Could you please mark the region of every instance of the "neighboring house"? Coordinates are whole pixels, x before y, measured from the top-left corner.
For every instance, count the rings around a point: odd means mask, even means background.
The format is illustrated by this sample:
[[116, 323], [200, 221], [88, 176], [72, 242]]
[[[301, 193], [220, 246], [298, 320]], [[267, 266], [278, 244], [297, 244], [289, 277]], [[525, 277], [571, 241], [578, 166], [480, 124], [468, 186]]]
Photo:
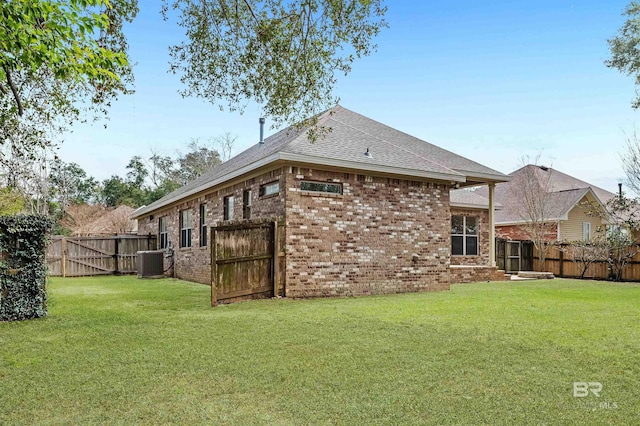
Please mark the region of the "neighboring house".
[[[567, 241], [590, 240], [598, 228], [607, 224], [601, 218], [588, 214], [589, 205], [602, 205], [612, 198], [615, 194], [568, 175], [552, 168], [533, 165], [527, 165], [510, 174], [511, 180], [496, 186], [495, 193], [496, 202], [500, 203], [502, 207], [496, 214], [495, 224], [497, 237], [513, 240], [525, 240], [530, 239], [527, 231], [526, 223], [531, 221], [531, 216], [523, 206], [522, 196], [522, 187], [524, 180], [538, 179], [541, 183], [540, 188], [546, 188], [548, 195], [545, 199], [544, 206], [544, 221], [550, 225], [545, 238], [549, 241]], [[475, 191], [478, 195], [485, 196], [489, 193], [485, 188], [479, 188]]]
[[[493, 253], [492, 209], [487, 205], [450, 202], [450, 189], [458, 187], [488, 185], [492, 190], [496, 183], [507, 181], [508, 177], [499, 172], [338, 106], [319, 116], [319, 125], [332, 129], [316, 142], [308, 141], [306, 129], [288, 128], [255, 145], [192, 182], [133, 214], [139, 223], [139, 234], [157, 233], [161, 248], [170, 244], [175, 248], [174, 275], [179, 278], [209, 284], [211, 280], [210, 252], [207, 228], [223, 224], [280, 218], [284, 226], [285, 295], [291, 297], [374, 294], [448, 289], [451, 282], [494, 279], [503, 276], [496, 271]], [[452, 236], [452, 213], [458, 226]]]

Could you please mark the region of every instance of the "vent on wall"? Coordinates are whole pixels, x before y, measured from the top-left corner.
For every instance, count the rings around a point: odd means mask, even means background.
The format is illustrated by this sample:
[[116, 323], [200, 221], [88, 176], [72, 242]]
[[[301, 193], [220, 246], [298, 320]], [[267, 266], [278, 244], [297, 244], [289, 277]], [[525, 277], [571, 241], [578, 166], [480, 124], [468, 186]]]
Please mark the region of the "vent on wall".
[[138, 251], [136, 260], [138, 276], [140, 278], [162, 278], [164, 273], [163, 266], [164, 250], [156, 250], [154, 251]]

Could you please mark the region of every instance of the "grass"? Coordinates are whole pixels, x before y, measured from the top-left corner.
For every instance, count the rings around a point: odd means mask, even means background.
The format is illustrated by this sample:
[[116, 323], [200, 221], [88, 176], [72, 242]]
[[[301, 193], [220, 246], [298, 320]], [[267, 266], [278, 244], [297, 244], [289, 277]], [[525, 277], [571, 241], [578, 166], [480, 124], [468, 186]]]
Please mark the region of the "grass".
[[[446, 292], [335, 299], [254, 301], [210, 308], [208, 287], [174, 280], [139, 280], [133, 277], [50, 279], [50, 316], [38, 320], [0, 324], [0, 424], [329, 424], [640, 424], [640, 285], [570, 280], [456, 285]], [[601, 397], [573, 398], [573, 382], [602, 382]]]

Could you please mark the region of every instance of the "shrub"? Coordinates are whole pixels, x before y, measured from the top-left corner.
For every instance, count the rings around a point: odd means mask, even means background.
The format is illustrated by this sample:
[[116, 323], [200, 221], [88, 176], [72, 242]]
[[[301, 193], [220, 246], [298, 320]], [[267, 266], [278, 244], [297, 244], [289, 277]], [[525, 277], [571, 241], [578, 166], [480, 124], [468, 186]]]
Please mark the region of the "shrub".
[[0, 216], [0, 320], [11, 321], [42, 317], [47, 314], [46, 305], [46, 275], [47, 271], [45, 257], [48, 235], [53, 223], [46, 217], [37, 215], [17, 215], [15, 216]]

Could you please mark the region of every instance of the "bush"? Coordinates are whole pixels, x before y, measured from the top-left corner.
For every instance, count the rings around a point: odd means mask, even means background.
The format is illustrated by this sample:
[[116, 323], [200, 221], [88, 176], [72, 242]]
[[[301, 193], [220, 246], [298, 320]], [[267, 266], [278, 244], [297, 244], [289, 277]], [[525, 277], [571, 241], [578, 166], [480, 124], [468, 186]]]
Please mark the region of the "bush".
[[47, 271], [45, 255], [48, 239], [48, 234], [53, 224], [47, 217], [36, 215], [18, 215], [16, 216], [0, 216], [0, 320], [9, 321], [42, 317], [47, 314], [46, 303], [46, 279]]

